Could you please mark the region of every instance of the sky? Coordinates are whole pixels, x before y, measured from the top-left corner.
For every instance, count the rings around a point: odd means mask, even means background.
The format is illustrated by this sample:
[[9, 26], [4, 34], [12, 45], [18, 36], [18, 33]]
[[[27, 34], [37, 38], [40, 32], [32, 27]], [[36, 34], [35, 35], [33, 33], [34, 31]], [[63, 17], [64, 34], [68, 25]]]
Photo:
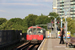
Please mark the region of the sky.
[[52, 4], [53, 0], [0, 0], [0, 18], [4, 18], [8, 19], [15, 18], [22, 18], [22, 19], [29, 15], [30, 14], [39, 15], [43, 14], [44, 15], [48, 15], [51, 11], [52, 13]]

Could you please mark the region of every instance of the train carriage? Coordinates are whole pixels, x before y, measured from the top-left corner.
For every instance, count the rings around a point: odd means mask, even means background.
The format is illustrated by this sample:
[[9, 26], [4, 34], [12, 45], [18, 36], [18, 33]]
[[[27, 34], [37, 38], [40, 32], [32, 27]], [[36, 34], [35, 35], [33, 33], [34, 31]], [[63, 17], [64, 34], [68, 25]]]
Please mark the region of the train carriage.
[[26, 39], [29, 41], [35, 41], [33, 42], [38, 41], [42, 41], [45, 37], [45, 29], [42, 28], [38, 26], [32, 26], [28, 28], [27, 33]]

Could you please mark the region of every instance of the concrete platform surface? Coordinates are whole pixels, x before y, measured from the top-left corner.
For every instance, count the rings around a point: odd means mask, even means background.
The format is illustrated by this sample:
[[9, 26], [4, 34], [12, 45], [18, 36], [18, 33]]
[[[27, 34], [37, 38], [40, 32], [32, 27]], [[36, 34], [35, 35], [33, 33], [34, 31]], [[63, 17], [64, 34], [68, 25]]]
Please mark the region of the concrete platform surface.
[[45, 38], [39, 47], [38, 50], [75, 50], [75, 48], [72, 48], [66, 47], [66, 44], [60, 44], [59, 45], [60, 39], [55, 39]]

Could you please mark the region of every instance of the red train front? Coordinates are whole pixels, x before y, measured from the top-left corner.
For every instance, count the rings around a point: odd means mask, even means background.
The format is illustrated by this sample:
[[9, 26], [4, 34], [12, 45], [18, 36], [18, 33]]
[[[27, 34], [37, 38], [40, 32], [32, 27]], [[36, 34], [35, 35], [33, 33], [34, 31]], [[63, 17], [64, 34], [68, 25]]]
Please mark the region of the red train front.
[[42, 41], [44, 37], [44, 32], [42, 28], [38, 26], [32, 26], [28, 28], [27, 33], [26, 39], [29, 41]]

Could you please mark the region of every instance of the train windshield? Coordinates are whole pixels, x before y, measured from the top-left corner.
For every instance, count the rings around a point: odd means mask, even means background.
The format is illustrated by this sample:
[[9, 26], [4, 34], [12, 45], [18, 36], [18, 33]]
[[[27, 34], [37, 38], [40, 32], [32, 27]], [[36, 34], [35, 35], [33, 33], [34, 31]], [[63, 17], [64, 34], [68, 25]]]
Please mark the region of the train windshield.
[[31, 28], [27, 30], [27, 34], [42, 34], [43, 32], [43, 30], [39, 28]]
[[38, 34], [42, 34], [43, 32], [43, 30], [38, 28], [37, 31]]
[[29, 34], [32, 34], [32, 28], [31, 28], [27, 30], [28, 35]]

